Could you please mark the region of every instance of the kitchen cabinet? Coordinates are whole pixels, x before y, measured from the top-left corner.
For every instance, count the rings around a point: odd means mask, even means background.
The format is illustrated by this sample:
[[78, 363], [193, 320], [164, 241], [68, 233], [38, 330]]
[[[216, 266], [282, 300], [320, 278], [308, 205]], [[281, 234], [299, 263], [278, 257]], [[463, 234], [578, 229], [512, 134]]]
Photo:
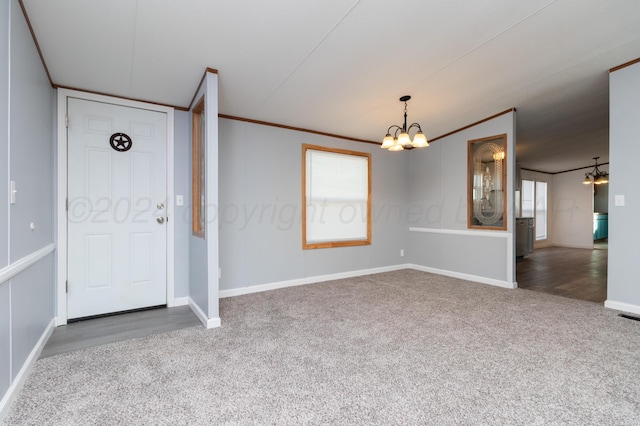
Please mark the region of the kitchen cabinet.
[[608, 213], [594, 213], [593, 224], [593, 237], [594, 241], [608, 238]]

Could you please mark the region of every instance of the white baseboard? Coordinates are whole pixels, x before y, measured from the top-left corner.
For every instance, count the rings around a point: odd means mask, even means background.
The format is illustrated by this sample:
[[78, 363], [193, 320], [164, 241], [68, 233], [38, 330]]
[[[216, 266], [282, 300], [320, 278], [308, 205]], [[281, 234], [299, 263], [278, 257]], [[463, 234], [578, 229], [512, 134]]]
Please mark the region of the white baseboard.
[[460, 279], [496, 286], [509, 289], [513, 289], [517, 288], [517, 282], [511, 282], [489, 278], [468, 274], [429, 267], [412, 264], [407, 267], [417, 270]]
[[177, 298], [174, 298], [173, 307], [190, 305], [189, 304], [189, 297], [181, 297]]
[[205, 327], [205, 328], [209, 329], [219, 327], [221, 326], [221, 318], [209, 318], [195, 302], [192, 298], [188, 298], [188, 304], [194, 313]]
[[580, 249], [584, 249], [593, 250], [593, 244], [589, 245], [580, 245], [562, 244], [555, 243], [551, 245], [555, 247], [569, 248]]
[[254, 293], [290, 287], [317, 283], [334, 280], [374, 274], [405, 269], [412, 269], [476, 282], [511, 289], [517, 288], [517, 283], [498, 280], [489, 278], [466, 274], [412, 264], [400, 264], [391, 266], [383, 267], [317, 276], [278, 282], [245, 287], [234, 289], [222, 290], [218, 293], [220, 298], [232, 297]]
[[622, 302], [618, 302], [609, 300], [606, 300], [604, 304], [605, 307], [611, 309], [640, 315], [640, 306], [626, 303]]
[[38, 341], [25, 361], [22, 367], [11, 384], [6, 393], [0, 402], [0, 423], [5, 418], [13, 401], [16, 399], [35, 363], [55, 328], [56, 318], [53, 318], [47, 326]]
[[271, 283], [249, 286], [235, 289], [221, 290], [219, 293], [219, 298], [225, 298], [266, 291], [290, 287], [310, 284], [359, 276], [368, 275], [410, 268], [408, 264], [398, 265], [361, 270], [310, 277]]

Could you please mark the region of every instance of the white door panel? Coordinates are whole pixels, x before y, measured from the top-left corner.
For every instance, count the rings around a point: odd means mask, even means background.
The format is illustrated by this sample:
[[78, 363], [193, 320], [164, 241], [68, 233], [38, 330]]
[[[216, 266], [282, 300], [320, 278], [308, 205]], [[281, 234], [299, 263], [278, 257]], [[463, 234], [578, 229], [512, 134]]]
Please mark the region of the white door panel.
[[[69, 125], [68, 130], [68, 319], [166, 304], [166, 151], [166, 114], [159, 112], [73, 98], [68, 98]], [[130, 138], [130, 143], [123, 137], [115, 139], [114, 146], [120, 149], [130, 146], [129, 150], [117, 151], [110, 142], [111, 135], [121, 132]]]

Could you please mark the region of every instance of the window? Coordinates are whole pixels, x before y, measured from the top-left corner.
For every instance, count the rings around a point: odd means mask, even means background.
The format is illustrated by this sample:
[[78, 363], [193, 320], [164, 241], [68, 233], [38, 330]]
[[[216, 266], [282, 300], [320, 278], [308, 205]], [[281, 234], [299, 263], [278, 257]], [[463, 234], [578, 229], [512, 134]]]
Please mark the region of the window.
[[522, 191], [521, 195], [522, 217], [534, 217], [536, 241], [547, 240], [547, 183], [538, 181], [522, 180]]
[[536, 240], [547, 240], [547, 182], [536, 182], [536, 207], [535, 220]]
[[302, 171], [303, 197], [302, 233], [304, 249], [309, 249], [365, 245], [369, 245], [371, 241], [371, 167], [370, 154], [303, 144]]
[[204, 238], [205, 236], [205, 207], [206, 199], [205, 195], [206, 159], [206, 127], [204, 109], [204, 97], [202, 97], [192, 111], [192, 231], [193, 235]]

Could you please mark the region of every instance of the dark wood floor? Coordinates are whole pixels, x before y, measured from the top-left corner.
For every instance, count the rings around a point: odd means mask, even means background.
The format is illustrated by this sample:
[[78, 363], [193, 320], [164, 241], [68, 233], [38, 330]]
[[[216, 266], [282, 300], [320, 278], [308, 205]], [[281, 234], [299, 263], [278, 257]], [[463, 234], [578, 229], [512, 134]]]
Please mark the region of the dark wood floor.
[[45, 346], [40, 356], [42, 358], [99, 345], [181, 329], [196, 326], [202, 325], [189, 306], [171, 307], [122, 314], [81, 321], [58, 327], [54, 331]]
[[542, 292], [577, 299], [601, 303], [606, 300], [607, 292], [607, 271], [608, 253], [606, 241], [594, 245], [594, 250], [553, 247], [537, 249], [526, 258], [516, 260], [516, 279], [519, 288]]

